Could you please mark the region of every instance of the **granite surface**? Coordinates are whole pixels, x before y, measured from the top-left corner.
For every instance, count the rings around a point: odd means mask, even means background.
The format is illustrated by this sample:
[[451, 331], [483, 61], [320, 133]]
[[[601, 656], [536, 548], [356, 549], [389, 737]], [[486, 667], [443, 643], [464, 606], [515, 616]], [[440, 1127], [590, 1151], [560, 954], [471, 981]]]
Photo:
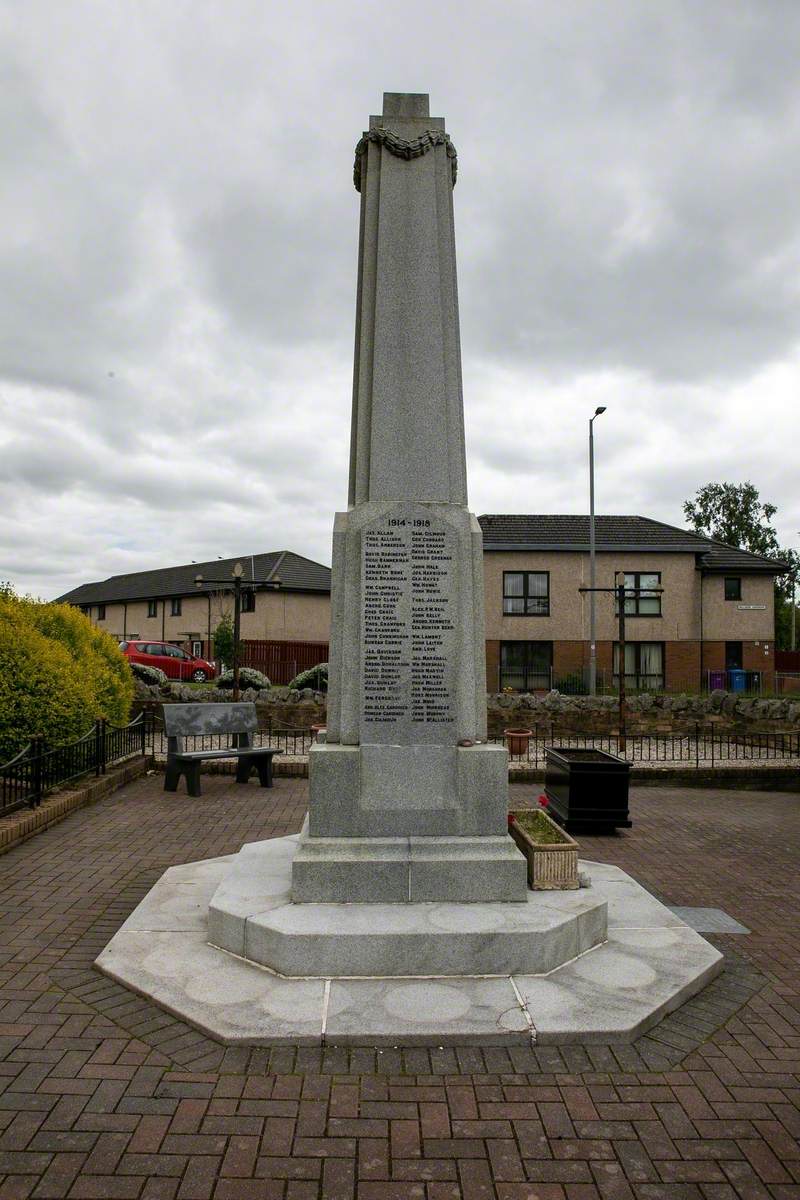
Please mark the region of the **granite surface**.
[[[166, 872], [97, 959], [98, 969], [227, 1044], [292, 1044], [411, 1045], [595, 1042], [628, 1043], [695, 994], [722, 969], [722, 955], [619, 868], [582, 861], [597, 897], [608, 906], [607, 940], [545, 975], [515, 974], [490, 977], [287, 979], [207, 943], [207, 933], [196, 929], [198, 912], [207, 906], [232, 864], [220, 859], [173, 868]], [[540, 919], [575, 916], [588, 922], [592, 916], [581, 912], [581, 892], [535, 894]], [[493, 919], [477, 906], [421, 906], [438, 912], [437, 920], [444, 929], [467, 909], [474, 924]], [[252, 843], [249, 852], [258, 858], [265, 843]], [[491, 927], [481, 931], [487, 942], [496, 936]], [[496, 906], [519, 915], [521, 906]], [[399, 913], [411, 906], [386, 906]]]

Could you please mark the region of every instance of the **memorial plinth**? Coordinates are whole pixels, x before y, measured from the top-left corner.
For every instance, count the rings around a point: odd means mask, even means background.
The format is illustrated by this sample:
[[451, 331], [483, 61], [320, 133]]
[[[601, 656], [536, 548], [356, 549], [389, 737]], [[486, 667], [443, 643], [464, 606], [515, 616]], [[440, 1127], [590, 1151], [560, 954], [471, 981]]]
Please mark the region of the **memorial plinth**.
[[704, 985], [721, 968], [721, 955], [615, 867], [584, 863], [589, 885], [571, 892], [528, 893], [525, 860], [507, 833], [508, 779], [506, 750], [486, 743], [482, 539], [467, 503], [452, 201], [457, 158], [441, 119], [428, 116], [427, 96], [388, 93], [357, 147], [354, 178], [362, 199], [348, 509], [334, 518], [327, 738], [310, 749], [310, 811], [302, 834], [245, 845], [236, 856], [173, 868], [165, 874], [98, 958], [99, 968], [226, 1042], [423, 1043], [547, 1040], [629, 1041]]
[[294, 861], [292, 892], [294, 902], [526, 901], [524, 864], [507, 833], [507, 757], [504, 749], [486, 744], [482, 534], [467, 501], [452, 195], [457, 157], [441, 119], [429, 117], [427, 96], [390, 94], [356, 148], [355, 181], [362, 198], [348, 512], [338, 513], [334, 525], [327, 737], [310, 752], [310, 819]]

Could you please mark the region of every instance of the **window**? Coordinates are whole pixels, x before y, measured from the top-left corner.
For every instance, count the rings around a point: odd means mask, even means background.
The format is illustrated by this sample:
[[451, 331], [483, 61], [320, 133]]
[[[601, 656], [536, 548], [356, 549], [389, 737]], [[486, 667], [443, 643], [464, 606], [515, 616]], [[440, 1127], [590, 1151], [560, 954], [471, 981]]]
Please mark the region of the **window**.
[[242, 592], [241, 599], [241, 609], [242, 613], [255, 612], [255, 592], [251, 588]]
[[545, 616], [549, 615], [549, 572], [503, 572], [503, 613], [507, 615], [526, 615]]
[[162, 650], [162, 653], [167, 656], [178, 659], [186, 660], [189, 656], [181, 649], [173, 645], [165, 645]]
[[741, 577], [725, 577], [724, 582], [724, 597], [726, 601], [740, 601], [742, 597], [741, 592]]
[[80, 610], [85, 616], [90, 617], [91, 615], [91, 605], [81, 605]]
[[105, 604], [98, 604], [98, 615], [97, 617], [98, 621], [104, 621], [106, 618], [106, 608]]
[[[625, 642], [625, 682], [626, 688], [639, 691], [662, 690], [664, 686], [664, 644], [659, 642]], [[619, 643], [614, 643], [613, 652], [613, 666], [615, 682], [619, 684]]]
[[191, 641], [191, 652], [193, 657], [198, 658], [202, 657], [203, 645], [202, 641], [196, 640]]
[[[661, 616], [661, 594], [645, 592], [625, 597], [625, 616]], [[656, 588], [661, 586], [661, 574], [657, 572], [636, 572], [624, 574], [625, 587], [640, 589]], [[618, 603], [615, 610], [618, 616]]]
[[513, 641], [500, 643], [500, 689], [509, 688], [522, 692], [550, 689], [551, 683], [553, 644], [549, 641]]
[[179, 597], [173, 597], [171, 601], [171, 616], [180, 616], [182, 611], [182, 599]]
[[157, 599], [150, 599], [147, 603], [147, 618], [155, 618], [157, 615]]

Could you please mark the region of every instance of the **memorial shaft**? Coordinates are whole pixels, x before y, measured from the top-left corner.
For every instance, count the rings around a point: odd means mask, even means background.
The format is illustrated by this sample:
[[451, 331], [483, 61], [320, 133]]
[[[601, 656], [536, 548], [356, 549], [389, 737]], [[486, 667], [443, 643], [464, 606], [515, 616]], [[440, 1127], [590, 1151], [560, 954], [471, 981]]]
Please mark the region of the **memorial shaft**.
[[374, 117], [357, 145], [354, 175], [361, 205], [348, 512], [336, 514], [333, 540], [332, 609], [326, 742], [311, 749], [309, 824], [293, 867], [294, 900], [524, 900], [524, 864], [506, 834], [507, 760], [504, 749], [486, 744], [486, 714], [482, 539], [477, 519], [468, 512], [453, 212], [456, 155], [441, 119], [429, 117], [427, 95], [386, 93], [382, 116]]

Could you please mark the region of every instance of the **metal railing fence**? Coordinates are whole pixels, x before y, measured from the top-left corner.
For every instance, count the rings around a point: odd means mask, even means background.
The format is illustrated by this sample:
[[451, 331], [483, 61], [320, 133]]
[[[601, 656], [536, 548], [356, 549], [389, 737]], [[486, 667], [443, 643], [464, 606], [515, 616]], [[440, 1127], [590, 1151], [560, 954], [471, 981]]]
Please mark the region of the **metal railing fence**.
[[[633, 763], [656, 765], [660, 763], [675, 763], [699, 767], [714, 767], [736, 762], [765, 762], [800, 763], [800, 731], [757, 733], [744, 733], [696, 724], [682, 733], [627, 733], [625, 751], [620, 754], [618, 734], [583, 734], [560, 730], [553, 724], [547, 729], [533, 729], [524, 753], [509, 756], [512, 764], [544, 765], [547, 747], [595, 749], [618, 755]], [[504, 745], [505, 739], [502, 735], [490, 737], [491, 742]]]
[[91, 773], [99, 776], [106, 773], [108, 766], [134, 755], [147, 753], [148, 724], [143, 713], [125, 726], [112, 726], [104, 719], [98, 719], [86, 734], [72, 742], [50, 748], [42, 737], [36, 736], [12, 759], [0, 767], [0, 816], [24, 807], [36, 808], [48, 791]]

